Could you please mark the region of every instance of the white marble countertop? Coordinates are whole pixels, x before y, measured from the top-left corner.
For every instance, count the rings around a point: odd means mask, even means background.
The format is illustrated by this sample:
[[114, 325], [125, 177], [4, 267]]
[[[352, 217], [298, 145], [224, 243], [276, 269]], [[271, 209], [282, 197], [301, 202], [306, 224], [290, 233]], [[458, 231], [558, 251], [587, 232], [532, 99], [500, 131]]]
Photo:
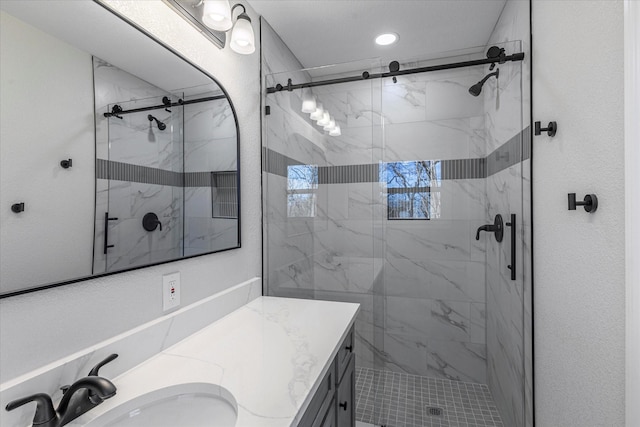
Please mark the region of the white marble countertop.
[[177, 384], [194, 382], [215, 384], [226, 388], [235, 398], [238, 409], [237, 427], [282, 426], [296, 426], [354, 321], [359, 308], [359, 304], [269, 297], [260, 297], [112, 380], [119, 390], [115, 396], [76, 420], [72, 425], [82, 425], [124, 402], [153, 390]]

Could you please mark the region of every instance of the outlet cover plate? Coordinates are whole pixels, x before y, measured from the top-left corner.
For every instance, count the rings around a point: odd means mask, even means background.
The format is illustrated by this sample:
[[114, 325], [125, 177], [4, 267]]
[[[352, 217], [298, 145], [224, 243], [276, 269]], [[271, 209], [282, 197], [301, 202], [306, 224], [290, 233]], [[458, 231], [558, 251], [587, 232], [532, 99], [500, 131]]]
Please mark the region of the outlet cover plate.
[[163, 293], [163, 312], [174, 308], [180, 306], [180, 272], [174, 272], [163, 276], [163, 283], [162, 287]]

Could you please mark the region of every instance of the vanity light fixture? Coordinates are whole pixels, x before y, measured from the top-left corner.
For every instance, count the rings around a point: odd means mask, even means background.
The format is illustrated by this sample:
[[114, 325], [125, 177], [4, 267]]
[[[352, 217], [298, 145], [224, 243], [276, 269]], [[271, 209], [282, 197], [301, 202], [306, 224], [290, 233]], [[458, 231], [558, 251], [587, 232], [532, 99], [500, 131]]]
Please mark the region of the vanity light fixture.
[[341, 130], [340, 126], [336, 124], [336, 125], [329, 133], [330, 136], [340, 136], [341, 134]]
[[228, 0], [204, 0], [202, 19], [204, 24], [214, 30], [226, 32], [232, 28], [232, 15], [230, 5]]
[[236, 7], [242, 7], [242, 12], [237, 17], [232, 29], [230, 45], [231, 49], [240, 54], [252, 54], [255, 50], [255, 37], [250, 17], [246, 13], [244, 5], [237, 3], [231, 10], [232, 15]]
[[399, 37], [396, 33], [386, 33], [378, 35], [375, 39], [375, 42], [377, 45], [384, 46], [390, 45], [395, 43], [398, 41]]
[[[220, 48], [224, 48], [228, 40], [232, 50], [237, 53], [247, 55], [255, 53], [255, 37], [250, 18], [246, 12], [245, 6], [239, 3], [230, 8], [229, 0], [161, 0], [178, 13]], [[240, 12], [234, 20], [234, 9], [241, 8]], [[230, 36], [226, 33], [230, 31]]]

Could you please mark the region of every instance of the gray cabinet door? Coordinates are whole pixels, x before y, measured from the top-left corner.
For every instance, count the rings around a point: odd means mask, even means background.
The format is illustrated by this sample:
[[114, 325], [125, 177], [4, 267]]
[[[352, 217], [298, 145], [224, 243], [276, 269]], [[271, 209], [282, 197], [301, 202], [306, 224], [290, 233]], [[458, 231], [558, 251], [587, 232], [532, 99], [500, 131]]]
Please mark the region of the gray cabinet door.
[[350, 361], [337, 389], [336, 396], [337, 427], [355, 427], [355, 357], [351, 357]]

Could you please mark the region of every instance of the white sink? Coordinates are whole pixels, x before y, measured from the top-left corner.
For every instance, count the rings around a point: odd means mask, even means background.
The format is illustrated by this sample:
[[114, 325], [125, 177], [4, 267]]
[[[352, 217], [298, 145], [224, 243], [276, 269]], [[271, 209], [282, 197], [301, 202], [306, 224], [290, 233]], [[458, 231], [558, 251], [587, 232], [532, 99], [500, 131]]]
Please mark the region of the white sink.
[[231, 427], [235, 425], [237, 418], [237, 404], [232, 394], [224, 388], [214, 384], [198, 383], [185, 383], [152, 391], [121, 403], [101, 414], [84, 425], [88, 427], [161, 427], [165, 426], [198, 427], [210, 426], [221, 427]]

